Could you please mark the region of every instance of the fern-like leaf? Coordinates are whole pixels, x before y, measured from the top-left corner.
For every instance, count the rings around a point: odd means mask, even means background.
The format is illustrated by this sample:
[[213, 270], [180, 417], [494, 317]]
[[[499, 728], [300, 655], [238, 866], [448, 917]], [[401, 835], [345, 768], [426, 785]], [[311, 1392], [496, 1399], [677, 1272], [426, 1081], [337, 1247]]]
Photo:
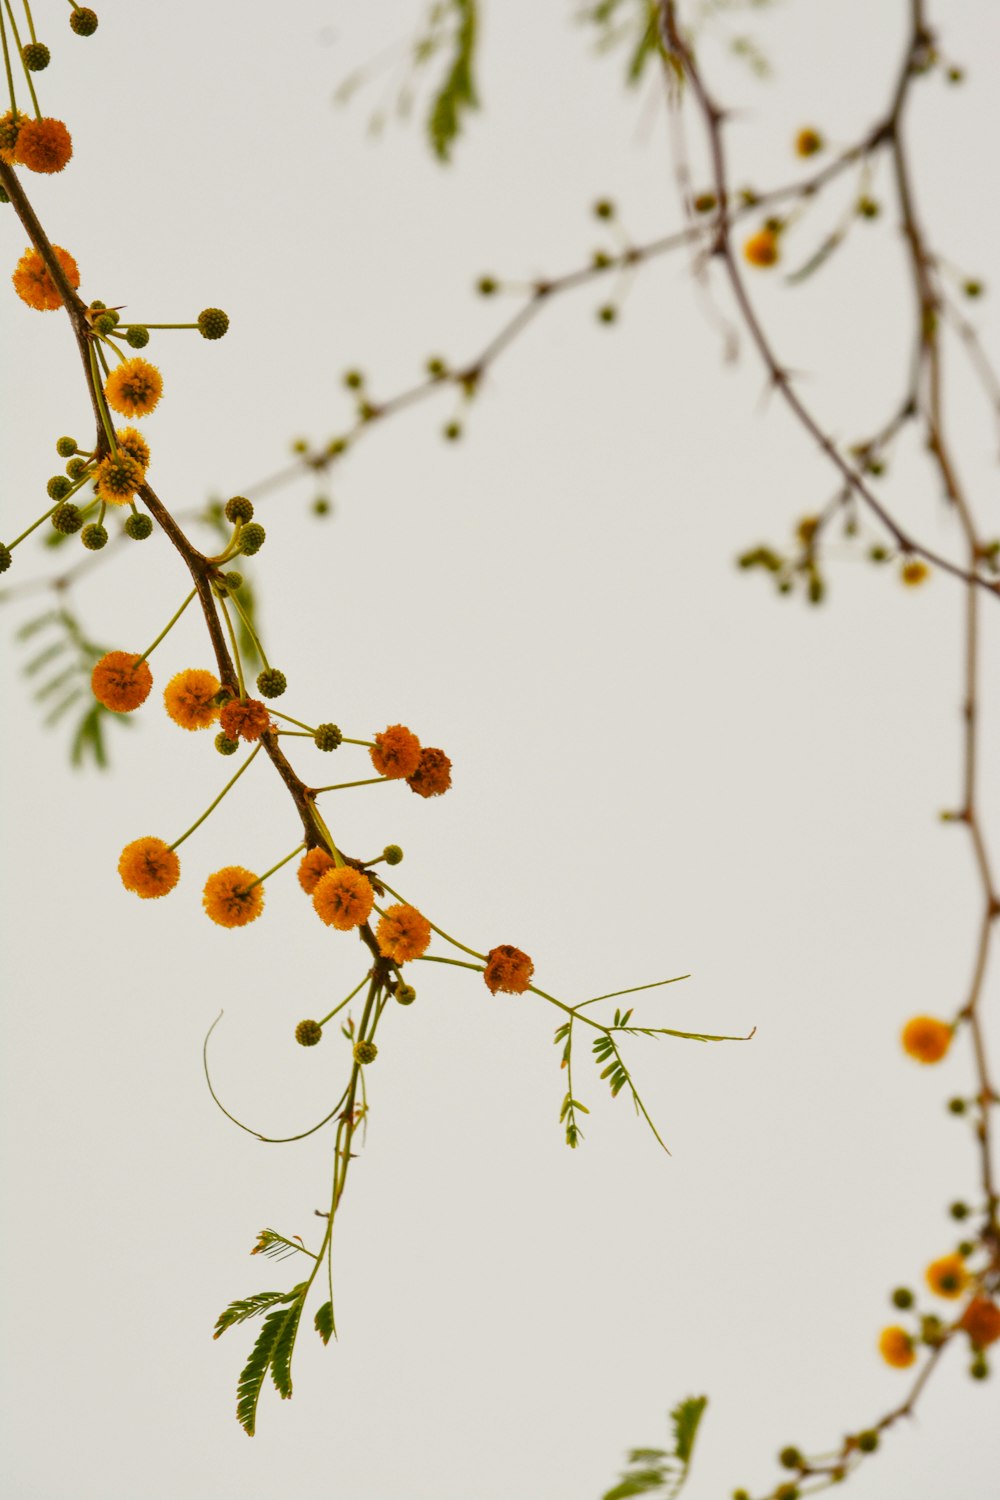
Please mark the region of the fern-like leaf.
[[428, 135], [433, 151], [441, 161], [449, 161], [452, 146], [461, 132], [463, 114], [478, 107], [473, 71], [477, 26], [476, 0], [450, 0], [456, 15], [453, 58], [441, 87], [433, 100], [427, 123]]
[[304, 1283], [299, 1290], [299, 1297], [283, 1312], [282, 1319], [273, 1348], [271, 1363], [271, 1373], [275, 1386], [284, 1400], [292, 1397], [291, 1360], [305, 1299], [306, 1288]]
[[255, 1434], [256, 1412], [261, 1389], [273, 1355], [274, 1346], [281, 1330], [287, 1311], [283, 1308], [269, 1314], [266, 1318], [246, 1364], [239, 1378], [237, 1393], [237, 1418], [249, 1437]]
[[333, 1307], [332, 1302], [329, 1301], [320, 1306], [315, 1315], [314, 1325], [324, 1344], [328, 1344], [330, 1339], [336, 1333]]
[[273, 1292], [261, 1292], [250, 1297], [232, 1302], [220, 1315], [216, 1323], [212, 1338], [217, 1339], [227, 1329], [262, 1313], [270, 1306], [292, 1300], [298, 1294], [296, 1289], [289, 1293]]
[[708, 1397], [703, 1396], [696, 1398], [688, 1398], [677, 1405], [671, 1412], [675, 1443], [674, 1456], [685, 1466], [690, 1465], [695, 1440], [701, 1420], [707, 1405]]

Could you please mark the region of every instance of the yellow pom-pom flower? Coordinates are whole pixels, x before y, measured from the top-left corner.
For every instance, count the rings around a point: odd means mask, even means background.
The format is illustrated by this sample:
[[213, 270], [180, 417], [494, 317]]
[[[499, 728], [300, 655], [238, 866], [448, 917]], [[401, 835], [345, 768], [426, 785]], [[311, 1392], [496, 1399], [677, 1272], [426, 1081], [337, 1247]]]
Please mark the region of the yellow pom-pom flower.
[[[37, 250], [29, 248], [20, 259], [11, 279], [18, 295], [28, 306], [36, 310], [58, 310], [62, 305], [62, 299], [50, 274]], [[58, 245], [53, 245], [53, 250], [70, 286], [75, 290], [80, 285], [80, 274], [76, 261], [68, 252]]]
[[144, 471], [136, 459], [122, 449], [117, 454], [109, 454], [98, 464], [95, 473], [95, 488], [101, 500], [116, 505], [128, 504], [144, 479]]
[[174, 888], [179, 880], [180, 866], [177, 853], [158, 838], [149, 836], [133, 841], [122, 850], [118, 865], [119, 874], [126, 889], [145, 899], [163, 897]]
[[913, 1018], [905, 1024], [901, 1034], [902, 1045], [907, 1054], [923, 1064], [927, 1065], [939, 1062], [948, 1052], [953, 1037], [953, 1028], [947, 1023], [933, 1017], [922, 1015]]
[[883, 1329], [879, 1338], [878, 1347], [883, 1360], [893, 1368], [903, 1369], [913, 1364], [917, 1358], [913, 1338], [904, 1328], [894, 1325]]
[[769, 268], [775, 265], [779, 258], [778, 236], [774, 229], [765, 226], [745, 241], [743, 249], [743, 254], [748, 263], [759, 268]]
[[917, 587], [924, 583], [930, 575], [930, 570], [926, 563], [919, 559], [911, 559], [903, 563], [900, 570], [900, 578], [903, 584], [908, 587]]
[[222, 927], [233, 928], [248, 925], [260, 915], [264, 902], [263, 885], [256, 884], [257, 876], [243, 867], [226, 867], [209, 876], [203, 891], [203, 906], [210, 919]]
[[925, 1278], [930, 1290], [942, 1297], [952, 1299], [960, 1296], [968, 1283], [969, 1277], [963, 1258], [956, 1252], [939, 1258], [931, 1263], [925, 1271]]
[[342, 931], [347, 931], [363, 924], [371, 913], [374, 900], [374, 892], [368, 879], [358, 870], [348, 866], [330, 870], [319, 879], [313, 891], [313, 906], [324, 923]]
[[164, 691], [164, 703], [167, 714], [175, 723], [186, 730], [193, 731], [209, 727], [219, 716], [219, 706], [214, 700], [220, 689], [219, 680], [209, 671], [201, 669], [187, 669], [173, 676]]
[[142, 358], [135, 358], [124, 361], [112, 370], [105, 383], [105, 396], [114, 410], [127, 417], [143, 416], [149, 414], [157, 405], [163, 390], [162, 376], [157, 368]]
[[431, 924], [417, 909], [405, 904], [390, 906], [377, 924], [376, 939], [381, 953], [398, 964], [421, 957], [431, 941]]

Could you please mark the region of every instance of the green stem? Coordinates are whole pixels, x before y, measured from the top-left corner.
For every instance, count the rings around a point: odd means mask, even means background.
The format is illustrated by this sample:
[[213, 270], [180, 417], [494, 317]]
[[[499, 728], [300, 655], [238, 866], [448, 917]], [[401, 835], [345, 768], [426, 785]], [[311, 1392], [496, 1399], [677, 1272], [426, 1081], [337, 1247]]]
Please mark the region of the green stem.
[[363, 986], [371, 975], [366, 973], [348, 996], [333, 1009], [330, 1013], [317, 1023], [321, 1027], [325, 1025], [349, 1003]]
[[469, 963], [462, 960], [455, 960], [447, 957], [431, 955], [422, 955], [415, 961], [426, 962], [434, 962], [454, 966], [462, 967], [479, 973], [483, 972], [482, 966]]
[[148, 329], [160, 330], [175, 329], [196, 329], [199, 327], [198, 323], [175, 324], [131, 323], [122, 323], [116, 326], [124, 328], [142, 327]]
[[11, 112], [16, 116], [18, 112], [16, 102], [13, 78], [11, 67], [6, 27], [3, 18], [2, 11], [0, 11], [0, 38], [2, 42], [9, 95], [11, 103]]
[[[453, 938], [441, 928], [430, 922], [431, 928], [452, 945], [475, 958], [479, 959], [485, 963], [488, 957]], [[404, 897], [390, 887], [383, 879], [381, 882], [386, 890], [404, 904], [409, 904]]]
[[60, 500], [47, 511], [11, 542], [7, 544], [8, 550], [12, 550], [22, 541], [44, 523], [64, 501]]
[[327, 826], [314, 803], [310, 803], [310, 812], [316, 826], [326, 842], [328, 849], [337, 867], [342, 868], [346, 867], [346, 862], [340, 852]]
[[98, 373], [96, 356], [93, 342], [89, 342], [88, 349], [92, 383], [94, 390], [96, 403], [111, 453], [117, 453], [117, 445], [113, 427], [107, 407], [103, 386]]
[[246, 700], [246, 692], [241, 659], [237, 641], [227, 607], [226, 597], [219, 595], [219, 602], [229, 637], [231, 648], [236, 669], [241, 700]]
[[164, 628], [140, 657], [140, 661], [145, 661], [152, 652], [174, 626], [198, 592], [195, 588], [186, 598]]
[[199, 818], [189, 827], [185, 833], [170, 846], [171, 850], [176, 850], [205, 820], [218, 805], [252, 763], [262, 747], [259, 743], [241, 767]]
[[349, 788], [371, 784], [390, 784], [391, 778], [379, 777], [375, 777], [344, 783], [331, 785], [313, 789], [317, 794], [330, 791]]
[[280, 713], [272, 709], [271, 712], [272, 716], [284, 722], [295, 724], [302, 730], [306, 732], [311, 736], [315, 736], [316, 730], [289, 715]]
[[[23, 60], [23, 51], [17, 26], [11, 5], [10, 0], [3, 0], [9, 17], [19, 57]], [[42, 118], [30, 71], [25, 65], [24, 71], [27, 84], [31, 97], [36, 119]]]
[[255, 646], [259, 654], [265, 670], [269, 670], [269, 664], [261, 642], [258, 635], [240, 602], [234, 594], [228, 594], [227, 597], [237, 611], [243, 624]]
[[32, 43], [37, 43], [37, 37], [30, 7], [27, 0], [23, 0], [24, 7]]
[[305, 848], [304, 844], [301, 843], [274, 866], [262, 875], [257, 877], [251, 884], [244, 888], [244, 892], [251, 890], [256, 886], [261, 884], [272, 875], [285, 865]]

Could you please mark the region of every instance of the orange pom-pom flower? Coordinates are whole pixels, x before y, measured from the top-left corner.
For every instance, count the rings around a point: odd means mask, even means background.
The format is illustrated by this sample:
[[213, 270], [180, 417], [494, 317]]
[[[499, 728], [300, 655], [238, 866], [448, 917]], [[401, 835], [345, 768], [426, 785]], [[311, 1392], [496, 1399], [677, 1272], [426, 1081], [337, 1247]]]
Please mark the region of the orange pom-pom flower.
[[773, 228], [765, 226], [745, 241], [743, 249], [745, 259], [752, 265], [759, 268], [769, 268], [775, 265], [779, 258], [778, 236]]
[[522, 993], [529, 987], [534, 970], [534, 964], [530, 957], [512, 945], [501, 945], [490, 950], [487, 956], [487, 963], [484, 973], [484, 980], [491, 992]]
[[933, 1017], [921, 1015], [913, 1018], [905, 1024], [901, 1034], [901, 1043], [907, 1054], [923, 1064], [928, 1065], [939, 1062], [948, 1052], [953, 1037], [953, 1028], [947, 1023]]
[[388, 726], [386, 730], [374, 736], [375, 743], [370, 752], [372, 762], [378, 774], [391, 779], [408, 778], [418, 770], [421, 757], [421, 747], [419, 739], [406, 727], [399, 724]]
[[14, 150], [15, 161], [35, 172], [49, 174], [62, 171], [73, 154], [72, 140], [69, 131], [63, 122], [54, 118], [46, 117], [41, 119], [26, 118], [21, 123]]
[[148, 663], [137, 655], [119, 651], [114, 651], [104, 655], [92, 670], [91, 683], [93, 694], [103, 706], [112, 711], [122, 713], [134, 711], [147, 699], [152, 686], [153, 679]]
[[882, 1330], [878, 1343], [879, 1351], [884, 1361], [894, 1368], [907, 1368], [915, 1362], [917, 1356], [912, 1337], [904, 1328], [894, 1325]]
[[209, 671], [201, 669], [187, 669], [173, 676], [164, 691], [164, 703], [167, 714], [177, 724], [186, 730], [193, 731], [209, 727], [219, 715], [219, 706], [214, 700], [220, 689], [219, 680]]
[[451, 787], [451, 761], [443, 751], [437, 748], [426, 748], [421, 751], [420, 759], [416, 770], [406, 778], [411, 790], [426, 798], [441, 795]]
[[220, 711], [220, 721], [222, 729], [230, 739], [258, 740], [271, 726], [270, 716], [265, 704], [259, 700], [249, 699], [232, 699], [223, 705]]
[[317, 846], [307, 851], [300, 862], [297, 873], [300, 885], [307, 894], [312, 895], [320, 878], [335, 867], [335, 862], [325, 848]]
[[313, 906], [324, 923], [343, 932], [364, 924], [371, 912], [374, 900], [374, 892], [368, 879], [358, 870], [348, 866], [330, 870], [319, 879], [313, 891]]
[[162, 376], [157, 368], [142, 358], [132, 358], [121, 363], [112, 370], [105, 383], [105, 395], [111, 407], [122, 415], [130, 417], [147, 415], [155, 408], [162, 394], [163, 388]]
[[988, 1297], [976, 1296], [969, 1303], [959, 1321], [957, 1326], [967, 1333], [974, 1347], [981, 1350], [1000, 1340], [1000, 1308]]
[[376, 930], [376, 939], [381, 953], [398, 964], [421, 957], [431, 941], [431, 924], [417, 909], [405, 904], [398, 904], [388, 908], [380, 920]]
[[959, 1297], [968, 1283], [968, 1273], [962, 1256], [956, 1253], [952, 1253], [939, 1258], [930, 1264], [925, 1271], [925, 1279], [932, 1292], [942, 1297], [951, 1299]]
[[253, 921], [260, 915], [264, 905], [263, 885], [256, 884], [257, 876], [243, 867], [226, 867], [209, 876], [203, 891], [203, 906], [209, 917], [220, 926], [231, 928], [242, 927]]
[[[57, 310], [63, 305], [61, 296], [50, 274], [37, 250], [29, 248], [20, 259], [12, 277], [13, 284], [18, 295], [27, 305], [37, 310]], [[76, 261], [68, 252], [58, 245], [53, 245], [53, 250], [70, 286], [75, 290], [80, 285], [80, 274]]]
[[143, 837], [127, 845], [122, 851], [118, 865], [119, 874], [126, 889], [145, 899], [162, 897], [171, 891], [179, 881], [180, 865], [177, 853], [157, 837]]

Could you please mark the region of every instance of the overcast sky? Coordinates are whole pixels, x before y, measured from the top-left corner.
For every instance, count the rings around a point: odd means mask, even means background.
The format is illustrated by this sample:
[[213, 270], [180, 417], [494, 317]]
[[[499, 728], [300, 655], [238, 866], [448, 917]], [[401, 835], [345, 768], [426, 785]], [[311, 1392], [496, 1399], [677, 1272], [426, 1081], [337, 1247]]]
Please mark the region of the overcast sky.
[[[829, 470], [773, 401], [749, 347], [727, 365], [717, 322], [679, 256], [638, 272], [614, 329], [597, 323], [604, 287], [558, 299], [492, 371], [456, 445], [440, 439], [456, 408], [450, 393], [373, 429], [328, 483], [336, 514], [316, 522], [305, 477], [259, 504], [269, 541], [253, 565], [269, 656], [289, 676], [288, 713], [362, 737], [400, 720], [453, 758], [455, 789], [438, 802], [368, 787], [328, 800], [341, 846], [365, 858], [395, 840], [407, 851], [394, 883], [434, 920], [479, 950], [510, 941], [533, 955], [539, 984], [568, 1001], [681, 973], [688, 981], [638, 999], [647, 1024], [757, 1034], [747, 1045], [635, 1040], [627, 1054], [673, 1156], [668, 1159], [581, 1052], [577, 1091], [592, 1109], [577, 1153], [562, 1143], [554, 1011], [535, 997], [490, 997], [476, 975], [421, 966], [417, 1004], [386, 1015], [370, 1080], [369, 1139], [351, 1174], [335, 1251], [339, 1344], [302, 1331], [291, 1404], [265, 1389], [252, 1443], [233, 1418], [248, 1329], [209, 1337], [225, 1303], [298, 1277], [247, 1253], [265, 1224], [318, 1244], [330, 1169], [328, 1136], [278, 1149], [236, 1131], [211, 1104], [201, 1072], [201, 1038], [221, 1007], [212, 1063], [228, 1107], [269, 1134], [304, 1129], [339, 1093], [348, 1055], [337, 1037], [305, 1052], [291, 1038], [297, 1020], [329, 1010], [361, 973], [354, 939], [320, 927], [289, 871], [269, 882], [264, 918], [243, 932], [212, 927], [199, 908], [204, 876], [226, 863], [266, 869], [298, 838], [291, 804], [262, 761], [183, 850], [183, 883], [167, 902], [135, 902], [115, 874], [120, 847], [145, 833], [174, 839], [214, 797], [233, 764], [165, 720], [156, 690], [133, 731], [114, 733], [112, 773], [70, 772], [64, 733], [42, 731], [11, 635], [44, 601], [0, 610], [4, 646], [5, 1318], [3, 1489], [18, 1500], [263, 1500], [281, 1487], [307, 1500], [598, 1500], [631, 1446], [661, 1444], [671, 1404], [707, 1392], [691, 1500], [771, 1488], [777, 1448], [828, 1449], [900, 1400], [909, 1380], [877, 1359], [890, 1290], [954, 1244], [947, 1203], [976, 1193], [976, 1154], [944, 1100], [972, 1087], [965, 1046], [935, 1070], [903, 1058], [897, 1033], [910, 1014], [954, 1012], [969, 977], [980, 898], [966, 839], [937, 820], [960, 788], [960, 592], [942, 576], [911, 592], [845, 542], [832, 550], [827, 604], [814, 610], [734, 568], [736, 553], [763, 540], [781, 544], [836, 488]], [[209, 6], [178, 0], [167, 8], [102, 4], [98, 35], [79, 41], [55, 3], [36, 18], [54, 59], [39, 81], [43, 108], [68, 122], [76, 153], [64, 175], [27, 183], [44, 225], [80, 262], [84, 292], [151, 322], [183, 321], [216, 304], [233, 318], [227, 339], [153, 335], [166, 396], [147, 423], [153, 487], [178, 512], [244, 489], [286, 462], [293, 437], [325, 441], [351, 420], [341, 373], [362, 366], [377, 400], [415, 380], [428, 354], [467, 360], [495, 333], [508, 308], [472, 295], [484, 271], [523, 280], [580, 266], [607, 237], [589, 205], [611, 195], [636, 241], [679, 226], [659, 91], [624, 93], [621, 56], [598, 60], [566, 3], [486, 5], [478, 113], [447, 171], [431, 159], [416, 123], [370, 140], [365, 123], [393, 87], [384, 73], [345, 111], [331, 97], [346, 73], [413, 29], [417, 0]], [[707, 45], [703, 61], [728, 102], [735, 176], [763, 185], [795, 174], [791, 138], [806, 123], [845, 145], [884, 110], [905, 34], [903, 0], [789, 0], [746, 21], [774, 68], [766, 84]], [[905, 381], [912, 303], [886, 180], [884, 220], [859, 226], [819, 279], [797, 289], [761, 272], [753, 283], [778, 347], [829, 431], [849, 442], [885, 421]], [[1000, 42], [995, 4], [948, 6], [944, 47], [970, 73], [966, 88], [921, 84], [909, 118], [921, 209], [943, 254], [991, 282], [1000, 215], [989, 190], [999, 113], [988, 65]], [[0, 298], [6, 369], [0, 532], [11, 536], [43, 509], [57, 435], [88, 435], [88, 406], [68, 327]], [[955, 1349], [910, 1423], [851, 1484], [857, 1500], [989, 1500], [1000, 1454], [994, 1383], [972, 1383]], [[111, 647], [141, 651], [186, 594], [185, 574], [164, 542], [109, 557], [73, 595], [91, 634]], [[949, 410], [979, 515], [996, 517], [996, 434], [978, 389], [951, 356]], [[910, 445], [886, 481], [886, 499], [931, 546], [955, 546], [931, 471]], [[181, 667], [211, 665], [193, 610], [152, 660], [158, 688]], [[1000, 827], [996, 695], [983, 720], [984, 813]], [[796, 228], [791, 261], [805, 260], [854, 188]], [[4, 583], [38, 575], [49, 555], [24, 546]], [[11, 269], [25, 238], [8, 210], [0, 226]], [[296, 747], [293, 762], [315, 782], [331, 761]], [[983, 639], [994, 682], [1000, 634], [993, 609]], [[364, 776], [364, 751], [341, 751], [335, 769]], [[987, 993], [987, 1026], [997, 1046], [995, 970]], [[988, 298], [977, 315], [997, 347], [997, 316]]]

